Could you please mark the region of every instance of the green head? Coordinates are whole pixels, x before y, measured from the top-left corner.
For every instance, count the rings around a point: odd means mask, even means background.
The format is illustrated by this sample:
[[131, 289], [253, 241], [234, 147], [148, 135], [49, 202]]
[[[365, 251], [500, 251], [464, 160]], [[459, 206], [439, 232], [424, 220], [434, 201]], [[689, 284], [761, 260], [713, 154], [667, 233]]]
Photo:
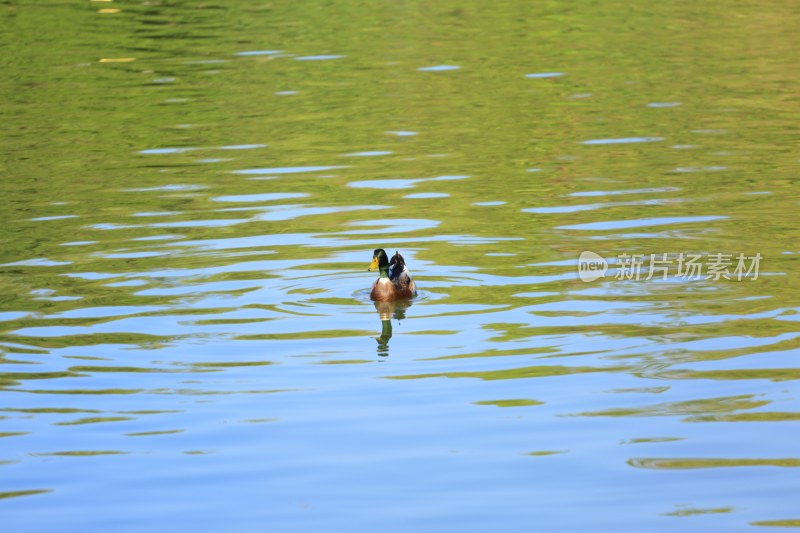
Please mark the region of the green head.
[[380, 249], [374, 250], [372, 261], [369, 266], [368, 271], [373, 271], [378, 268], [380, 272], [380, 277], [388, 277], [389, 263], [388, 257], [384, 249]]

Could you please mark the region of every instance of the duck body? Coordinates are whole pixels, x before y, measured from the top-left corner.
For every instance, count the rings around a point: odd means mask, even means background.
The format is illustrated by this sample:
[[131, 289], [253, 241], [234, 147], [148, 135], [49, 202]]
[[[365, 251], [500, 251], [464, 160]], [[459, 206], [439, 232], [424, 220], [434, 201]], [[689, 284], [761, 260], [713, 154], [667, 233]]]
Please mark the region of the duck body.
[[369, 269], [371, 271], [377, 268], [380, 272], [380, 276], [374, 283], [369, 297], [375, 301], [393, 301], [413, 298], [416, 294], [416, 286], [405, 264], [403, 257], [397, 252], [390, 261], [384, 249], [375, 249]]

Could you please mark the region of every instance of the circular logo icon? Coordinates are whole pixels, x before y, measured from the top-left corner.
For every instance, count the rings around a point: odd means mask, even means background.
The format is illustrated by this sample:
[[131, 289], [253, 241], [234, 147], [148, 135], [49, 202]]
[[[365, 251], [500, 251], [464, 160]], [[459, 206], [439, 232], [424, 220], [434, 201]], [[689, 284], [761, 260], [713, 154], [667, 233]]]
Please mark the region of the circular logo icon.
[[580, 279], [584, 282], [589, 282], [594, 281], [605, 276], [608, 269], [608, 263], [603, 257], [591, 251], [584, 251], [579, 255], [578, 266], [578, 274]]

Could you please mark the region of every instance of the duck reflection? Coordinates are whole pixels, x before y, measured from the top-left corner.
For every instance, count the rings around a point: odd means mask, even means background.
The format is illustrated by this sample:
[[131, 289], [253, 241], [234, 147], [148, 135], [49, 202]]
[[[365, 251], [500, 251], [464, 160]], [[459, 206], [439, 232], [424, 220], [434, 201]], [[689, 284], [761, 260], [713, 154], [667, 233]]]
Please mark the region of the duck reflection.
[[408, 300], [401, 300], [399, 301], [375, 301], [374, 305], [381, 321], [381, 335], [375, 338], [378, 344], [377, 349], [378, 355], [384, 357], [389, 355], [389, 348], [388, 344], [393, 335], [392, 324], [392, 319], [402, 320], [406, 317], [405, 313], [406, 309], [412, 305], [412, 302]]

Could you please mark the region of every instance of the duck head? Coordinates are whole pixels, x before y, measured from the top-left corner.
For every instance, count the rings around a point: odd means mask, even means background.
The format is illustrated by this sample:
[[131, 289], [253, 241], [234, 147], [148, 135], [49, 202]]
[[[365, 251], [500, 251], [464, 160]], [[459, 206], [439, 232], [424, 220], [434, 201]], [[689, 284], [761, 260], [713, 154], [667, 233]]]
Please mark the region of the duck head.
[[369, 266], [368, 271], [373, 271], [379, 269], [382, 276], [388, 272], [389, 266], [389, 262], [388, 257], [384, 249], [375, 249], [373, 255], [372, 261]]

